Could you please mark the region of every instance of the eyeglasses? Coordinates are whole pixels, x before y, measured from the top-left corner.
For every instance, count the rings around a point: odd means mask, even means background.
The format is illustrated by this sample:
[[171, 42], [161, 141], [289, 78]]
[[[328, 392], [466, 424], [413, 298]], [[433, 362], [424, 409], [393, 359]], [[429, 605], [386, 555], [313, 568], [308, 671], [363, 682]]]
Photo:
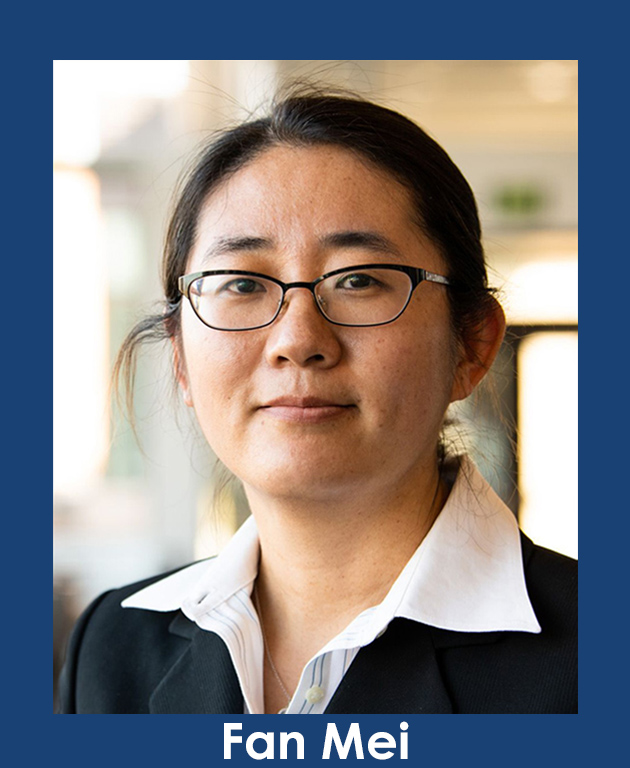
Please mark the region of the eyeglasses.
[[239, 331], [259, 329], [273, 323], [280, 313], [288, 290], [302, 288], [312, 292], [317, 309], [331, 323], [342, 326], [363, 327], [378, 326], [393, 322], [404, 312], [416, 287], [425, 280], [447, 286], [452, 284], [448, 278], [420, 268], [387, 264], [369, 264], [334, 270], [310, 282], [285, 283], [269, 275], [238, 270], [218, 270], [198, 272], [178, 277], [179, 292], [188, 299], [197, 317], [210, 328], [225, 331]]

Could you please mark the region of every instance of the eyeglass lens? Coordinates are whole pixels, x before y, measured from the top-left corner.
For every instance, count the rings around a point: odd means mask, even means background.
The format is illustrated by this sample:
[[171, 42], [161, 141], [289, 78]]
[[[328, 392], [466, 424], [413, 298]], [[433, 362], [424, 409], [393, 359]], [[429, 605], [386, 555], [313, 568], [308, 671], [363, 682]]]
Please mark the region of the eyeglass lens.
[[[350, 325], [369, 325], [386, 323], [396, 318], [405, 307], [412, 289], [412, 281], [406, 273], [393, 269], [371, 268], [370, 269], [352, 270], [333, 275], [318, 283], [314, 289], [315, 298], [322, 313], [332, 322]], [[283, 303], [283, 289], [279, 284], [256, 275], [230, 274], [202, 276], [191, 284], [189, 294], [191, 303], [196, 313], [203, 322], [212, 327], [225, 330], [250, 329], [266, 325], [273, 321]]]

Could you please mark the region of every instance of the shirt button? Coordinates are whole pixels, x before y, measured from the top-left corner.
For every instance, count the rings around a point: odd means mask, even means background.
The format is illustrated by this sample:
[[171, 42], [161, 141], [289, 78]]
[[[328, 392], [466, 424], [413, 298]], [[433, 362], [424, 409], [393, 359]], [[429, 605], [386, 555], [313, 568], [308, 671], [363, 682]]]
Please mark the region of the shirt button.
[[309, 688], [306, 692], [305, 697], [306, 701], [312, 704], [318, 703], [323, 699], [325, 694], [323, 689], [316, 685]]

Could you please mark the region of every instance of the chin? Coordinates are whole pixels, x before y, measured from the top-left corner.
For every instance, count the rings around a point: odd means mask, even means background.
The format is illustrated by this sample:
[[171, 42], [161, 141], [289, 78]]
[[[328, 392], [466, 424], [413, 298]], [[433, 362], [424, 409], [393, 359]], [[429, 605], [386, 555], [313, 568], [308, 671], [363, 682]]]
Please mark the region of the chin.
[[312, 456], [308, 459], [301, 458], [297, 462], [294, 455], [289, 461], [268, 461], [272, 457], [267, 456], [265, 466], [259, 466], [255, 474], [243, 472], [242, 476], [245, 487], [250, 487], [255, 491], [271, 497], [308, 501], [327, 501], [336, 496], [341, 492], [355, 489], [357, 485], [364, 486], [367, 478], [364, 465], [360, 474], [352, 471], [350, 460], [331, 462], [329, 455], [323, 460], [319, 457]]

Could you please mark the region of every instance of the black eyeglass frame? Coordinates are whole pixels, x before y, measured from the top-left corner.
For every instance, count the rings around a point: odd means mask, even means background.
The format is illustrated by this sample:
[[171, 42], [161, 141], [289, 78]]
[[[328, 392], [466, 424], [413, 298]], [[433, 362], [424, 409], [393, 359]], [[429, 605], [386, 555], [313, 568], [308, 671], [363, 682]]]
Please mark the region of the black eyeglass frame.
[[[389, 324], [399, 318], [406, 309], [416, 288], [424, 281], [432, 282], [450, 287], [453, 283], [446, 277], [424, 269], [410, 266], [379, 263], [371, 263], [341, 268], [324, 274], [309, 282], [299, 282], [285, 283], [269, 275], [245, 270], [208, 270], [188, 274], [178, 277], [178, 289], [181, 294], [188, 299], [195, 314], [203, 324], [215, 330], [230, 332], [255, 330], [269, 326], [276, 320], [282, 309], [287, 291], [293, 288], [303, 288], [308, 290], [312, 293], [315, 304], [321, 315], [329, 322], [335, 325], [347, 327], [374, 327]], [[319, 302], [315, 289], [321, 282], [336, 275], [357, 270], [372, 269], [376, 268], [393, 270], [405, 273], [410, 279], [412, 286], [405, 304], [393, 318], [384, 322], [365, 324], [344, 323], [333, 320], [327, 316]], [[276, 284], [282, 289], [282, 297], [278, 304], [278, 308], [272, 319], [264, 324], [245, 328], [223, 328], [211, 325], [201, 318], [197, 312], [190, 297], [190, 287], [196, 280], [206, 277], [219, 275], [237, 275], [257, 277], [267, 280]]]

